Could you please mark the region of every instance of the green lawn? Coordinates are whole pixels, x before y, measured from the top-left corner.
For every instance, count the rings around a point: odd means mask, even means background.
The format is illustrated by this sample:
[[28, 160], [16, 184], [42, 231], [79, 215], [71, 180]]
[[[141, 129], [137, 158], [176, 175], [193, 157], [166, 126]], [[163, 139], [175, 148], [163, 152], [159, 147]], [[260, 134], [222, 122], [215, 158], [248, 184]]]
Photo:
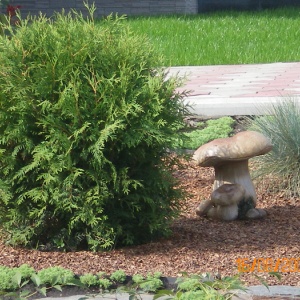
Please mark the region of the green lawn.
[[201, 14], [193, 16], [171, 16], [149, 17], [129, 17], [126, 22], [128, 22], [134, 32], [147, 35], [157, 49], [165, 58], [165, 66], [198, 65], [237, 64], [278, 62], [300, 61], [300, 8], [286, 8], [285, 9], [269, 10], [253, 12], [226, 12], [207, 14]]

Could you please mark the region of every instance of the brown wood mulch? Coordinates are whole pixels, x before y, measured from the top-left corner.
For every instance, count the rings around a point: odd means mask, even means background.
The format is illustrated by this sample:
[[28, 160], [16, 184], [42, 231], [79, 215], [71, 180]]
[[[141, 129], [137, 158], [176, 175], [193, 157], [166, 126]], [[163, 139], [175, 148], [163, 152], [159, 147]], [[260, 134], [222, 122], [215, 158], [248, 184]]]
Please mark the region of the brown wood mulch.
[[[184, 167], [174, 171], [182, 186], [190, 195], [183, 205], [183, 212], [181, 218], [175, 221], [172, 227], [173, 235], [169, 238], [142, 245], [114, 250], [108, 252], [96, 253], [84, 251], [76, 252], [43, 252], [35, 250], [15, 249], [0, 243], [0, 264], [13, 267], [26, 263], [31, 265], [37, 270], [52, 266], [61, 266], [72, 270], [77, 274], [104, 272], [111, 273], [118, 269], [123, 269], [128, 275], [137, 274], [146, 274], [150, 272], [159, 271], [166, 276], [181, 276], [181, 272], [196, 273], [209, 272], [223, 276], [232, 276], [238, 273], [237, 259], [247, 259], [252, 266], [254, 261], [260, 258], [277, 260], [282, 259], [299, 259], [300, 240], [299, 236], [300, 222], [300, 198], [287, 198], [282, 192], [271, 194], [264, 185], [257, 185], [258, 206], [267, 210], [268, 214], [265, 219], [252, 221], [246, 220], [240, 221], [222, 222], [199, 217], [194, 213], [199, 201], [208, 198], [211, 192], [214, 174], [213, 169], [197, 167], [194, 163], [190, 161], [184, 163]], [[243, 273], [241, 278], [248, 285], [256, 285], [261, 284], [255, 275], [261, 276], [271, 285], [283, 285], [300, 286], [300, 261], [297, 271], [286, 269], [281, 273], [282, 277], [280, 281], [255, 267], [252, 271]], [[253, 298], [261, 300], [271, 298]]]

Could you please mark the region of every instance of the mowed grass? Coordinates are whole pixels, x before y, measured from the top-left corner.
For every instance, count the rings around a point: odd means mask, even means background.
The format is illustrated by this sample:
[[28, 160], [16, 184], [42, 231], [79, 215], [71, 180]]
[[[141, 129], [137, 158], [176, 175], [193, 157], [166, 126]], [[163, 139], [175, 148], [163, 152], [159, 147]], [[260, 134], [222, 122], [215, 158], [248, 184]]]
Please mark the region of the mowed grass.
[[291, 62], [300, 60], [300, 8], [285, 8], [280, 9], [251, 12], [224, 12], [186, 16], [133, 17], [129, 17], [126, 21], [135, 33], [148, 36], [154, 46], [165, 59], [164, 66], [236, 64], [265, 63], [274, 62]]

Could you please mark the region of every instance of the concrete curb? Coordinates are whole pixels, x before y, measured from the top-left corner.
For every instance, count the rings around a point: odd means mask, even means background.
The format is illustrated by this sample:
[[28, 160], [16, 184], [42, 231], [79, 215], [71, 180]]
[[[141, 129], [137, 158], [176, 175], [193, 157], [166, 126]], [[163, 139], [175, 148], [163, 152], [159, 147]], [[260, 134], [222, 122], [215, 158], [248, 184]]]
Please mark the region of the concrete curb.
[[[231, 300], [251, 300], [253, 296], [259, 296], [280, 297], [288, 297], [291, 299], [300, 299], [300, 287], [286, 286], [279, 285], [277, 286], [270, 286], [267, 288], [264, 286], [259, 285], [253, 286], [248, 287], [246, 292], [238, 290], [234, 291], [236, 293]], [[51, 300], [72, 300], [87, 299], [103, 300], [107, 299], [122, 300], [129, 300], [129, 293], [121, 293], [119, 294], [111, 294], [99, 295], [91, 294], [89, 295], [81, 294], [65, 297], [46, 297], [35, 299], [38, 300], [42, 300], [46, 299]], [[143, 300], [153, 300], [154, 295], [148, 294], [140, 294], [142, 299]], [[166, 297], [162, 297], [161, 300], [168, 298]]]

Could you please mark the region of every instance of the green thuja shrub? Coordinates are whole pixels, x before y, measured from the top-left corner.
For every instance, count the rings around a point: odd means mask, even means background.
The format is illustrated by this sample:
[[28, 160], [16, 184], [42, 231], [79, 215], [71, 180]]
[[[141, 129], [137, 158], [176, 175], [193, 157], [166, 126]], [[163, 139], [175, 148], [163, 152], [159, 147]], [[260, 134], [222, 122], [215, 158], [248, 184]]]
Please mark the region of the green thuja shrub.
[[147, 39], [132, 34], [121, 18], [108, 17], [94, 24], [92, 7], [88, 19], [75, 12], [71, 14], [57, 13], [51, 19], [41, 16], [20, 21], [17, 30], [11, 30], [10, 37], [0, 37], [0, 224], [7, 243], [33, 246], [40, 245], [57, 246], [64, 249], [88, 248], [93, 250], [108, 249], [114, 246], [141, 243], [169, 233], [169, 224], [179, 211], [180, 190], [174, 188], [175, 184], [171, 171], [172, 162], [166, 154], [177, 135], [177, 129], [182, 122], [185, 109], [182, 101], [183, 95], [174, 92], [180, 83], [176, 77], [168, 78], [166, 72], [159, 68], [160, 58], [153, 50]]
[[273, 147], [272, 151], [256, 158], [257, 166], [254, 176], [258, 177], [258, 180], [267, 176], [271, 176], [272, 178], [271, 182], [267, 180], [269, 190], [278, 191], [278, 189], [285, 192], [290, 196], [299, 196], [300, 192], [300, 175], [299, 171], [300, 165], [300, 110], [298, 102], [288, 98], [273, 105], [266, 116], [260, 116], [253, 119], [249, 119], [250, 125], [250, 129], [258, 131], [262, 133], [271, 140]]

